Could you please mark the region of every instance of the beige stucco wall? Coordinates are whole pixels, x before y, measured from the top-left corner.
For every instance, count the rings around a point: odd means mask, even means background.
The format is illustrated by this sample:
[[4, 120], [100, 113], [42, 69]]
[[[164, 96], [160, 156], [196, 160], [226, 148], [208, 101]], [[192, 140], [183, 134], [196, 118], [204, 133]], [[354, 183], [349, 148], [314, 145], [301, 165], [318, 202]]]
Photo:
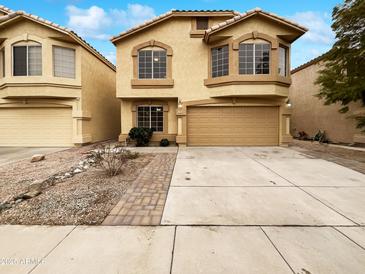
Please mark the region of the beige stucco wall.
[[[155, 26], [124, 39], [116, 45], [117, 49], [117, 97], [127, 98], [146, 97], [153, 91], [153, 97], [158, 98], [177, 97], [183, 101], [198, 100], [205, 99], [211, 97], [210, 92], [218, 88], [209, 88], [204, 85], [204, 79], [208, 78], [209, 69], [208, 65], [209, 51], [209, 46], [202, 41], [202, 38], [190, 38], [191, 21], [190, 17], [180, 17], [167, 20]], [[174, 88], [160, 89], [133, 89], [131, 86], [131, 79], [133, 79], [133, 64], [131, 54], [133, 47], [150, 40], [155, 40], [166, 44], [173, 48], [172, 65], [172, 77], [174, 81]], [[278, 34], [286, 34], [290, 33], [286, 29], [275, 24], [263, 23], [258, 19], [247, 19], [247, 24], [240, 24], [227, 30], [222, 31], [219, 35], [225, 36], [229, 36], [233, 35], [233, 38], [237, 38], [243, 34], [250, 33], [256, 30], [275, 37]], [[249, 96], [261, 94], [262, 86], [253, 85], [235, 86], [236, 93], [244, 95], [246, 91]], [[229, 89], [226, 87], [220, 87], [220, 89]], [[275, 85], [272, 85], [272, 89], [275, 89]]]
[[[191, 17], [175, 17], [125, 38], [116, 43], [117, 55], [117, 97], [121, 98], [121, 130], [120, 141], [124, 140], [133, 124], [133, 116], [131, 110], [133, 102], [144, 99], [163, 100], [168, 101], [169, 105], [168, 122], [168, 134], [177, 134], [178, 118], [176, 114], [176, 108], [178, 101], [189, 104], [194, 101], [211, 100], [215, 98], [225, 98], [231, 101], [225, 105], [232, 105], [232, 98], [238, 98], [243, 105], [250, 105], [253, 97], [257, 105], [272, 100], [272, 104], [280, 106], [280, 115], [286, 119], [288, 112], [285, 108], [285, 99], [288, 93], [288, 86], [280, 85], [273, 83], [244, 83], [244, 84], [208, 87], [204, 84], [204, 80], [208, 78], [210, 70], [209, 66], [210, 50], [210, 45], [206, 44], [201, 38], [190, 38], [191, 22]], [[172, 60], [172, 77], [174, 84], [172, 88], [133, 88], [130, 83], [133, 78], [133, 66], [132, 49], [136, 46], [151, 40], [161, 42], [171, 47], [173, 51]], [[220, 32], [219, 35], [230, 37], [236, 39], [242, 35], [256, 31], [272, 36], [293, 34], [286, 27], [257, 18], [251, 18], [244, 23]], [[284, 129], [284, 121], [280, 119], [281, 142], [285, 142], [289, 139]], [[184, 128], [186, 124], [186, 118], [181, 118]], [[186, 139], [185, 135], [180, 140]]]
[[82, 66], [81, 70], [82, 80], [82, 97], [81, 106], [86, 118], [83, 124], [83, 135], [91, 135], [92, 142], [115, 138], [117, 138], [120, 132], [120, 101], [116, 98], [115, 75], [115, 71], [105, 65], [98, 59], [94, 57], [91, 53], [84, 49], [82, 51]]
[[[337, 142], [352, 143], [354, 140], [354, 135], [361, 132], [356, 128], [356, 124], [354, 120], [348, 118], [349, 114], [342, 114], [338, 112], [340, 105], [324, 105], [324, 101], [314, 96], [319, 92], [319, 86], [314, 84], [315, 81], [318, 76], [318, 71], [321, 67], [320, 62], [309, 66], [293, 74], [292, 75], [292, 84], [289, 90], [289, 97], [293, 107], [291, 123], [292, 132], [294, 135], [294, 130], [300, 131], [304, 131], [311, 136], [313, 136], [320, 130], [325, 130], [330, 141]], [[360, 104], [350, 104], [350, 113], [360, 108]]]
[[[65, 105], [72, 108], [73, 133], [72, 139], [75, 144], [80, 144], [113, 138], [117, 137], [120, 130], [120, 104], [115, 95], [115, 71], [80, 45], [72, 40], [68, 35], [31, 21], [22, 19], [0, 29], [0, 38], [6, 39], [0, 46], [5, 49], [5, 77], [0, 78], [0, 108], [22, 107], [25, 103], [29, 107], [51, 107]], [[42, 76], [12, 76], [12, 46], [16, 43], [34, 42], [42, 44]], [[53, 77], [53, 52], [52, 48], [54, 45], [75, 49], [76, 59], [75, 78]]]

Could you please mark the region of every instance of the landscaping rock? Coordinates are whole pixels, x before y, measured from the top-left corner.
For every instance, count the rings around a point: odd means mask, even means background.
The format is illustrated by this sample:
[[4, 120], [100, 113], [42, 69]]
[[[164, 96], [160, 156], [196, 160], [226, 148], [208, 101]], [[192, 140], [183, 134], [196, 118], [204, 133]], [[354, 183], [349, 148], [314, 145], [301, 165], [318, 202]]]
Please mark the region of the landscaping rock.
[[79, 168], [76, 168], [73, 172], [75, 174], [80, 173], [83, 171]]
[[3, 209], [4, 210], [11, 208], [11, 205], [8, 203], [4, 203], [0, 204], [0, 213]]
[[45, 155], [41, 154], [36, 154], [32, 156], [31, 162], [36, 162], [41, 161], [45, 159]]
[[42, 189], [43, 183], [39, 181], [36, 181], [34, 182], [30, 185], [28, 187], [28, 192], [35, 191], [41, 191]]
[[41, 195], [41, 191], [40, 191], [34, 190], [36, 191], [30, 191], [26, 193], [23, 194], [23, 198], [24, 200], [33, 198], [39, 195], [40, 193]]

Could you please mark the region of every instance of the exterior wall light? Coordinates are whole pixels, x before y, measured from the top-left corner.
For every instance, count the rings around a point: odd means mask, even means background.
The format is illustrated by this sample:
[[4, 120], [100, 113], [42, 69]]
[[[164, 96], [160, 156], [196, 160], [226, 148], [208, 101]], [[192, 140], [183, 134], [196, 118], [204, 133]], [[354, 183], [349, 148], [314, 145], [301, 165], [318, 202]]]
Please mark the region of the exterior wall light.
[[292, 104], [290, 100], [290, 99], [287, 99], [286, 103], [286, 107], [289, 108], [293, 107], [292, 106]]
[[182, 101], [180, 99], [178, 102], [178, 108], [182, 108], [183, 106]]

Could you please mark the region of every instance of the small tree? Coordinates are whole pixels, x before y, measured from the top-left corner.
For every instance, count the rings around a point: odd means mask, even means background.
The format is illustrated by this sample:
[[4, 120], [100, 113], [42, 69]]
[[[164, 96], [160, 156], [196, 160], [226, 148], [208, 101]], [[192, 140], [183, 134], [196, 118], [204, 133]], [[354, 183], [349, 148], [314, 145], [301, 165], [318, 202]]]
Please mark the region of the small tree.
[[136, 141], [136, 146], [146, 146], [149, 142], [152, 136], [153, 132], [153, 130], [149, 128], [138, 127], [134, 127], [130, 130], [129, 135], [129, 136], [131, 139]]
[[[325, 100], [325, 105], [339, 103], [343, 106], [339, 110], [342, 114], [349, 111], [349, 104], [360, 100], [365, 107], [365, 0], [346, 0], [343, 4], [335, 7], [332, 14], [333, 20], [332, 28], [336, 35], [336, 41], [331, 50], [323, 57], [324, 67], [321, 71], [315, 83], [320, 85], [320, 91], [318, 97]], [[357, 127], [365, 131], [365, 115], [361, 115], [353, 116], [357, 121]]]

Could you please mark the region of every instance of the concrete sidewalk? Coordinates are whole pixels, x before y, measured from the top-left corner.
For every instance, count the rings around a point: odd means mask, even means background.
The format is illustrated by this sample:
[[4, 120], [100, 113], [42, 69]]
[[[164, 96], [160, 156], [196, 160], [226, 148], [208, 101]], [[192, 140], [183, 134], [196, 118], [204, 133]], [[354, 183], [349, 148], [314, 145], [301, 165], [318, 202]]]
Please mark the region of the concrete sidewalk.
[[111, 273], [161, 274], [168, 273], [281, 273], [364, 273], [365, 259], [365, 227], [311, 227], [209, 226], [171, 226], [145, 227], [141, 226], [107, 227], [82, 227], [66, 226], [62, 227], [40, 226], [0, 226], [0, 273], [8, 274], [13, 273], [66, 273], [70, 274]]

